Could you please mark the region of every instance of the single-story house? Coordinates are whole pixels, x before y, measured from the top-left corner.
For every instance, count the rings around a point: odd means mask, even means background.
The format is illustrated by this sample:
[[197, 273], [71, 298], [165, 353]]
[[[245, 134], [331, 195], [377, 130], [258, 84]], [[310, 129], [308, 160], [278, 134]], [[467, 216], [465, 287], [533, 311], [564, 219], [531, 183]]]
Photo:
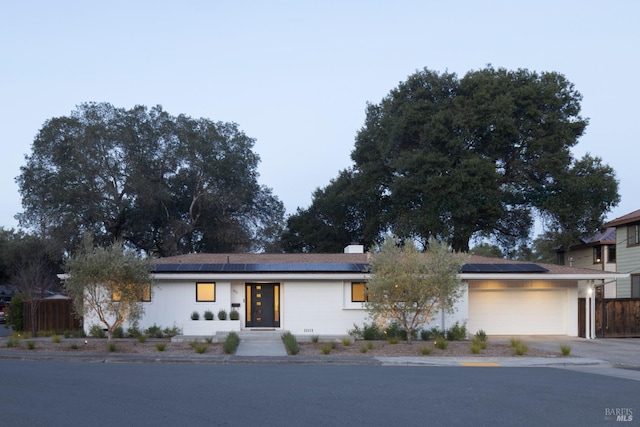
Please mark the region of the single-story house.
[[[370, 276], [369, 256], [360, 245], [346, 246], [344, 253], [328, 254], [191, 254], [158, 259], [155, 263], [153, 291], [144, 303], [145, 314], [139, 322], [140, 329], [154, 325], [180, 328], [184, 335], [210, 336], [219, 331], [235, 331], [260, 329], [289, 331], [296, 335], [346, 335], [349, 329], [370, 321], [364, 306], [366, 282]], [[427, 327], [448, 328], [456, 322], [466, 322], [470, 334], [482, 329], [489, 335], [558, 335], [577, 336], [583, 327], [590, 338], [594, 329], [593, 306], [593, 288], [600, 282], [621, 276], [617, 273], [564, 266], [523, 262], [475, 256], [471, 256], [460, 273], [465, 292], [452, 313], [439, 313]], [[216, 314], [221, 310], [239, 312], [239, 320], [203, 320], [205, 310]], [[84, 328], [88, 331], [95, 322], [87, 315]], [[199, 312], [199, 320], [191, 320], [192, 312]]]

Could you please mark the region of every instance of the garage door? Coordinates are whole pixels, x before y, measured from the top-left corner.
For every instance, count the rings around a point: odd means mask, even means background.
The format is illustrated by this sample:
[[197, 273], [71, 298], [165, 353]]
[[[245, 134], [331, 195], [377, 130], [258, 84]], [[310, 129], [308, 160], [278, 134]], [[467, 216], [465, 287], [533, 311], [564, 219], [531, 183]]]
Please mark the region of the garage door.
[[548, 289], [534, 290], [469, 290], [469, 332], [474, 333], [481, 329], [490, 335], [546, 335], [567, 334], [567, 293], [566, 289], [552, 290]]

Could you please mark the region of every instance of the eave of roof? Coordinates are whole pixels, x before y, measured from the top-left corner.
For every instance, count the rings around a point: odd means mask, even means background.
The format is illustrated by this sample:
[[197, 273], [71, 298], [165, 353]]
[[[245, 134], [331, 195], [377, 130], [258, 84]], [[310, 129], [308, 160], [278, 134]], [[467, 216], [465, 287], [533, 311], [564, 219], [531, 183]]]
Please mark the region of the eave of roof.
[[616, 227], [621, 225], [625, 225], [630, 223], [639, 222], [640, 220], [640, 209], [624, 215], [604, 224], [605, 227]]

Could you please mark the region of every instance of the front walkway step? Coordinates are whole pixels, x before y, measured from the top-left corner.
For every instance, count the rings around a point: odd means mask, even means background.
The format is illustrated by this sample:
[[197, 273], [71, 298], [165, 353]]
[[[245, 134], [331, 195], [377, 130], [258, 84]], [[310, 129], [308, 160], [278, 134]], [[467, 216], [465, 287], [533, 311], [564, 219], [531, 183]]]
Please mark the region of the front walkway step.
[[287, 353], [282, 340], [276, 341], [272, 340], [268, 341], [245, 340], [241, 339], [241, 340], [235, 354], [237, 356], [286, 356]]

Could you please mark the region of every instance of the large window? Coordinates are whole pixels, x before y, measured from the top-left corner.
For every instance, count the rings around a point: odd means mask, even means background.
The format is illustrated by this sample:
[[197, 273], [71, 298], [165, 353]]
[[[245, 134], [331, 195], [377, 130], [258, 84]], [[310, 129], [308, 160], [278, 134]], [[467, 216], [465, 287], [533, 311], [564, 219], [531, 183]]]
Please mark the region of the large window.
[[630, 246], [636, 245], [640, 245], [640, 224], [634, 224], [636, 225], [631, 225], [627, 226], [627, 245]]
[[196, 301], [201, 302], [215, 302], [215, 283], [211, 282], [207, 282], [205, 283], [196, 283]]
[[[141, 302], [150, 302], [151, 300], [151, 285], [149, 284], [144, 286], [141, 297], [139, 300]], [[119, 291], [115, 290], [114, 290], [112, 294], [112, 300], [118, 302], [116, 301], [120, 301], [121, 297], [121, 293]]]
[[362, 282], [353, 282], [351, 285], [351, 297], [352, 295], [351, 302], [367, 302], [366, 289], [366, 283]]
[[633, 298], [640, 298], [640, 275], [636, 274], [632, 275], [631, 276], [631, 293], [630, 297]]

